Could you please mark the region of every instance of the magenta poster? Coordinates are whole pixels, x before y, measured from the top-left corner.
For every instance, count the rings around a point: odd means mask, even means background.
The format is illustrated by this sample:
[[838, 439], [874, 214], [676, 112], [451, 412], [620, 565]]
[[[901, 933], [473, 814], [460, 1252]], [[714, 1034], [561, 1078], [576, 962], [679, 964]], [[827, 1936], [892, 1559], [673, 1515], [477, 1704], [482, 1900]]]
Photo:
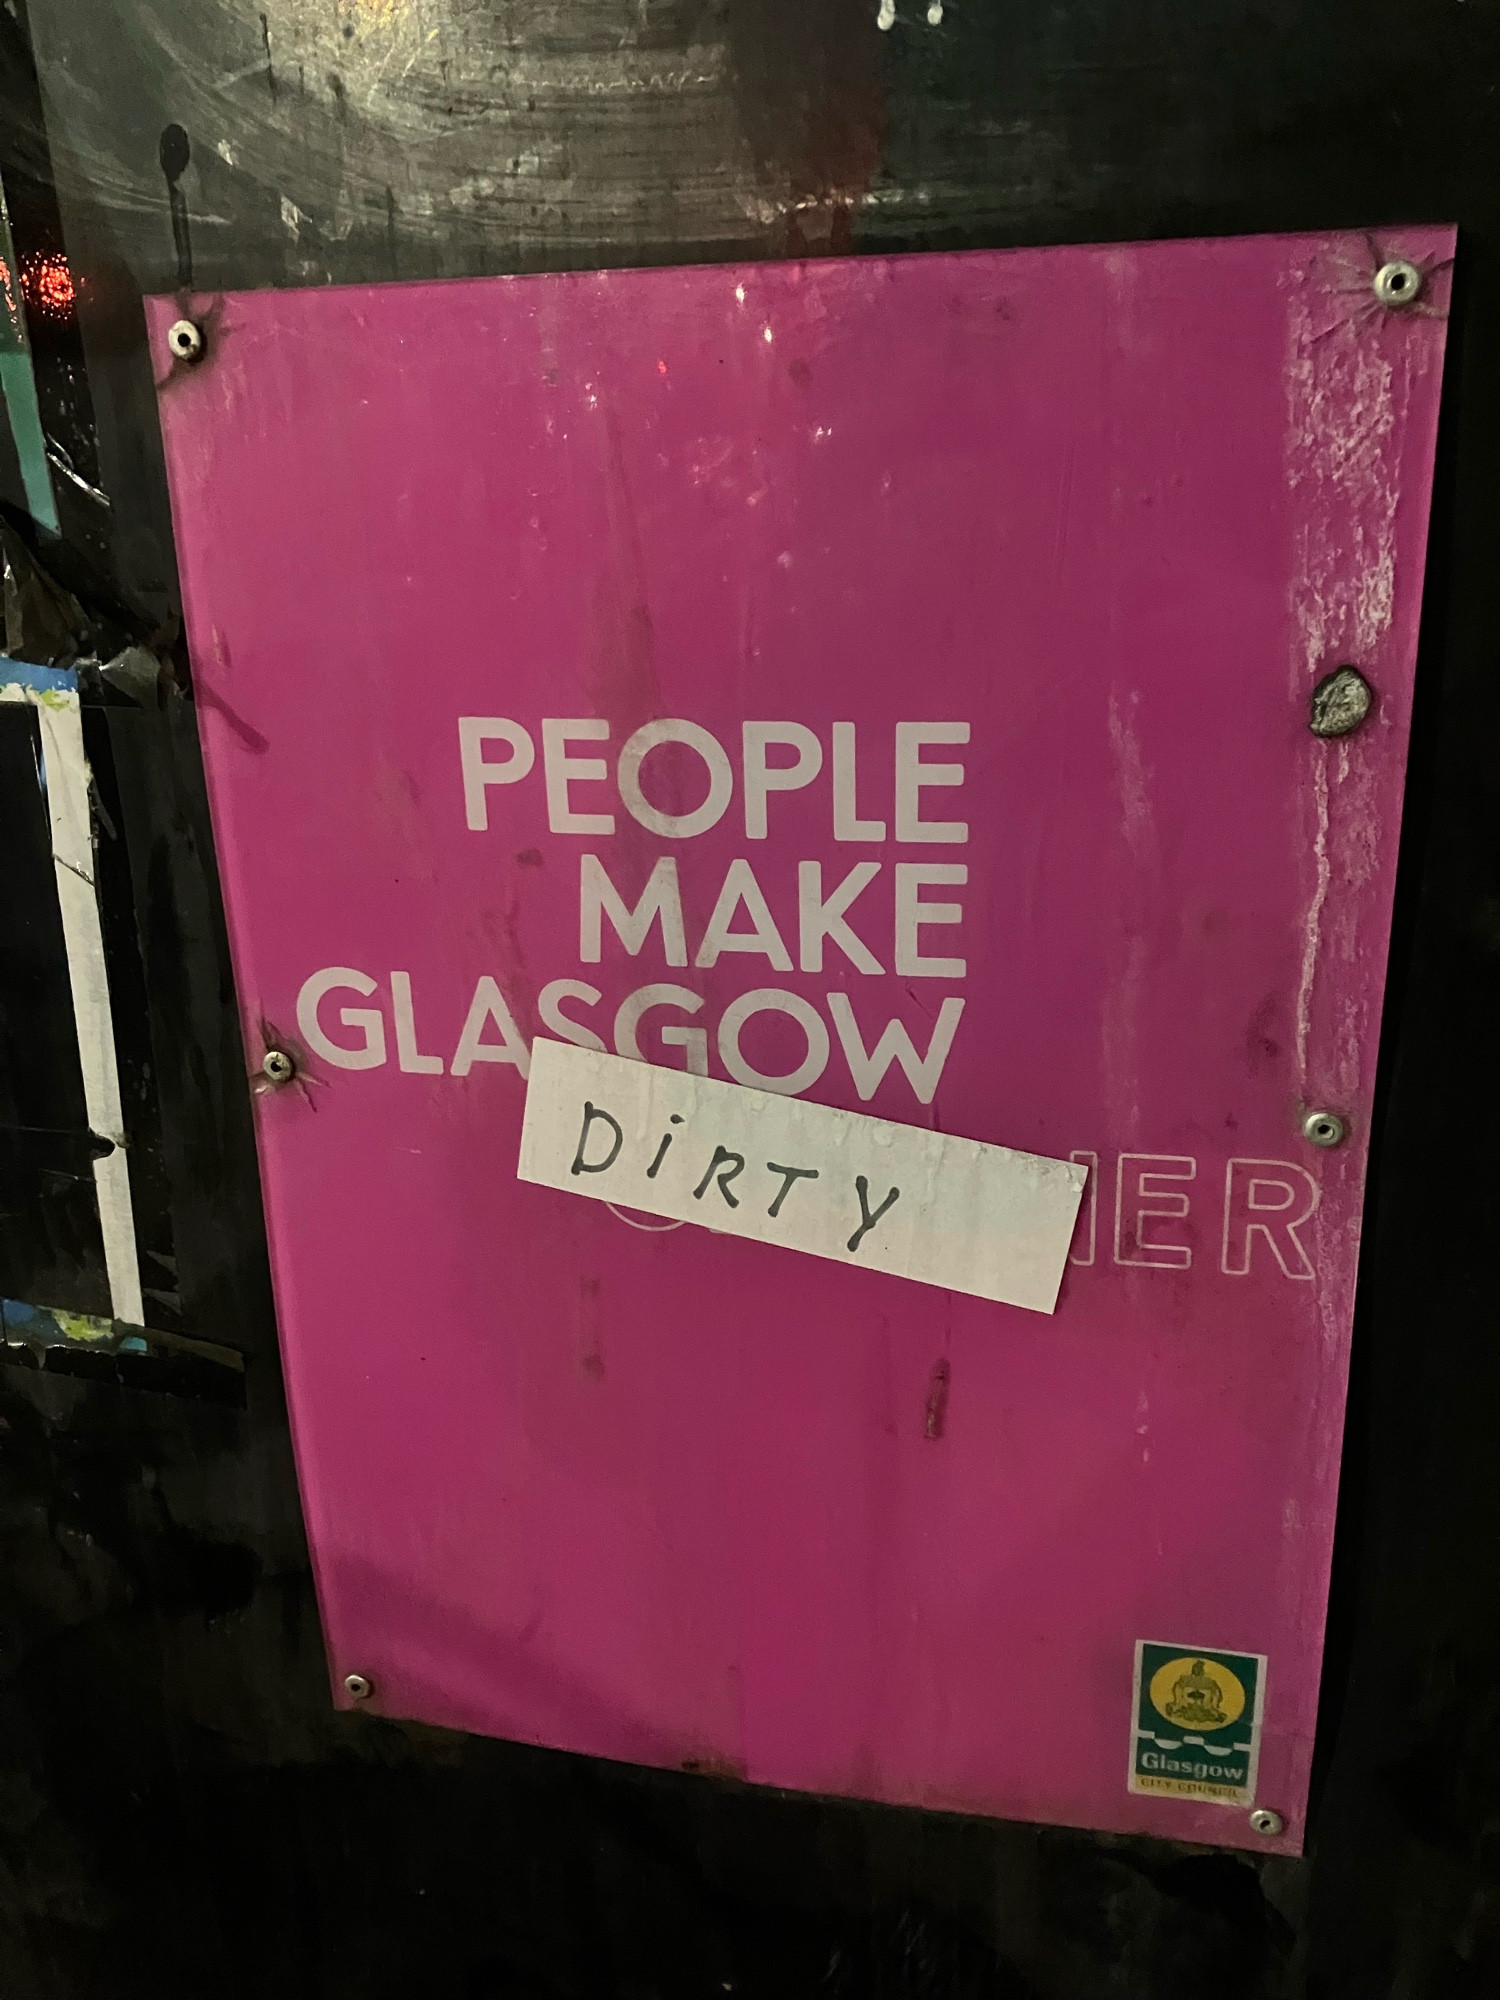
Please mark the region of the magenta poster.
[[[625, 1760], [900, 1803], [1270, 1848], [1300, 1845], [1313, 1734], [1439, 394], [1451, 231], [1356, 234], [541, 277], [201, 299], [204, 358], [172, 359], [177, 300], [149, 305], [202, 732], [245, 1034], [294, 1433], [336, 1697], [392, 1714]], [[1013, 1162], [1073, 1206], [1036, 1211], [1036, 1267], [1017, 1279], [991, 1181], [880, 1217], [873, 1169], [846, 1241], [744, 1233], [755, 1177], [676, 1196], [681, 1216], [572, 1186], [549, 1079], [619, 1079], [623, 1057], [649, 1115], [753, 1117], [739, 1152], [816, 1199], [763, 1133], [854, 1131], [901, 1159]], [[557, 1184], [519, 1174], [523, 1116], [530, 1146]], [[268, 1047], [292, 1055], [290, 1083], [261, 1077]], [[868, 1263], [900, 1217], [912, 1247]]]

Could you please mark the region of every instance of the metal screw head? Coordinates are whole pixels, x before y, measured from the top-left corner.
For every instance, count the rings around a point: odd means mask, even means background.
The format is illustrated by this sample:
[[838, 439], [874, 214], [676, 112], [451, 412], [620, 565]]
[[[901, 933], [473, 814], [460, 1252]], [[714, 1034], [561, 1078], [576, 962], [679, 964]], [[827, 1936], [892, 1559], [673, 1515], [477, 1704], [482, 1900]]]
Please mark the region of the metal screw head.
[[1337, 738], [1356, 731], [1367, 718], [1373, 705], [1373, 689], [1357, 668], [1342, 666], [1326, 676], [1314, 688], [1311, 699], [1310, 727], [1313, 734], [1321, 738]]
[[291, 1082], [297, 1073], [296, 1060], [287, 1050], [273, 1047], [266, 1050], [261, 1065], [262, 1074], [272, 1085], [281, 1086]]
[[352, 1672], [344, 1677], [343, 1685], [346, 1693], [352, 1700], [361, 1701], [368, 1699], [374, 1692], [373, 1682], [366, 1676]]
[[1316, 1110], [1306, 1114], [1302, 1123], [1303, 1136], [1313, 1145], [1325, 1149], [1334, 1148], [1342, 1143], [1346, 1135], [1346, 1125], [1344, 1119], [1336, 1113], [1326, 1110]]
[[167, 342], [170, 350], [176, 359], [189, 363], [195, 363], [201, 359], [205, 351], [205, 342], [202, 330], [195, 322], [187, 319], [179, 319], [170, 326], [167, 335]]
[[1376, 272], [1373, 281], [1373, 291], [1378, 302], [1387, 307], [1399, 308], [1413, 304], [1419, 296], [1422, 288], [1423, 274], [1418, 266], [1406, 259], [1393, 259], [1383, 264]]
[[1281, 1814], [1268, 1808], [1257, 1808], [1249, 1814], [1249, 1824], [1255, 1833], [1268, 1838], [1277, 1836], [1283, 1832], [1285, 1823]]

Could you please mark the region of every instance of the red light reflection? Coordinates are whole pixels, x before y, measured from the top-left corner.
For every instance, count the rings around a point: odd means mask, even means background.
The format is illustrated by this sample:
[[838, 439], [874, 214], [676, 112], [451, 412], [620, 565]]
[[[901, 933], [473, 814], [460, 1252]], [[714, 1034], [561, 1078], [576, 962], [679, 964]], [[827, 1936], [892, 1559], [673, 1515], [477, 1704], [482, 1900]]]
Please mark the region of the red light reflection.
[[51, 253], [26, 260], [23, 268], [22, 285], [26, 300], [31, 309], [46, 318], [59, 319], [66, 317], [76, 303], [76, 287], [66, 258], [59, 253]]

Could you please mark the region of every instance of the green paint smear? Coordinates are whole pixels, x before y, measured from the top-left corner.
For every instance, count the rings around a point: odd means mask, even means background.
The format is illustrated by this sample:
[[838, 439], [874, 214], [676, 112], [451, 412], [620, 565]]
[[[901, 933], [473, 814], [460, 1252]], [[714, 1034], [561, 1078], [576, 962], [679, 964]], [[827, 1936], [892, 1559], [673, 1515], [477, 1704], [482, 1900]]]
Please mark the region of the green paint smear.
[[59, 525], [40, 412], [29, 354], [24, 351], [0, 352], [0, 378], [22, 477], [28, 509], [39, 526], [56, 535]]
[[65, 711], [78, 706], [79, 698], [77, 691], [72, 689], [39, 689], [24, 682], [0, 683], [0, 698], [24, 701], [56, 711]]
[[56, 535], [60, 527], [46, 451], [46, 444], [27, 339], [18, 268], [8, 216], [0, 190], [0, 383], [9, 416], [28, 509], [38, 526]]
[[112, 1321], [89, 1316], [52, 1309], [51, 1315], [69, 1342], [92, 1343], [113, 1339], [114, 1325]]

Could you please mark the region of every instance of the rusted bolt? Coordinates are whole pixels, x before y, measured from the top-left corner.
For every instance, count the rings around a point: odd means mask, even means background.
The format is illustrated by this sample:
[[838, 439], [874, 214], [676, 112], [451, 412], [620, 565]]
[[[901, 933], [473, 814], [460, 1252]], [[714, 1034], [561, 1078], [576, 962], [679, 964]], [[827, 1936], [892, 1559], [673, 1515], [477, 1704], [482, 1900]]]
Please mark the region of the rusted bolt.
[[1346, 1136], [1346, 1125], [1344, 1119], [1336, 1113], [1326, 1110], [1317, 1110], [1307, 1113], [1303, 1120], [1302, 1129], [1304, 1137], [1313, 1145], [1323, 1149], [1331, 1149], [1341, 1144]]
[[205, 341], [203, 332], [199, 325], [185, 318], [172, 323], [167, 334], [167, 340], [170, 351], [177, 360], [191, 364], [201, 360], [205, 351]]
[[284, 1086], [296, 1077], [297, 1065], [291, 1053], [281, 1048], [273, 1047], [266, 1050], [261, 1063], [262, 1075], [274, 1086]]
[[374, 1691], [373, 1682], [366, 1676], [352, 1672], [344, 1677], [343, 1686], [347, 1695], [354, 1701], [361, 1701], [369, 1699]]
[[1284, 1831], [1285, 1822], [1281, 1814], [1269, 1808], [1258, 1808], [1249, 1814], [1249, 1824], [1254, 1832], [1266, 1838], [1275, 1837]]
[[1357, 668], [1345, 664], [1324, 677], [1314, 689], [1311, 698], [1310, 727], [1313, 734], [1321, 738], [1335, 738], [1347, 735], [1358, 729], [1370, 714], [1374, 698], [1373, 689]]
[[1413, 304], [1419, 296], [1422, 286], [1422, 273], [1418, 266], [1406, 259], [1393, 259], [1383, 264], [1376, 272], [1373, 281], [1373, 291], [1378, 302], [1388, 307], [1399, 308]]

